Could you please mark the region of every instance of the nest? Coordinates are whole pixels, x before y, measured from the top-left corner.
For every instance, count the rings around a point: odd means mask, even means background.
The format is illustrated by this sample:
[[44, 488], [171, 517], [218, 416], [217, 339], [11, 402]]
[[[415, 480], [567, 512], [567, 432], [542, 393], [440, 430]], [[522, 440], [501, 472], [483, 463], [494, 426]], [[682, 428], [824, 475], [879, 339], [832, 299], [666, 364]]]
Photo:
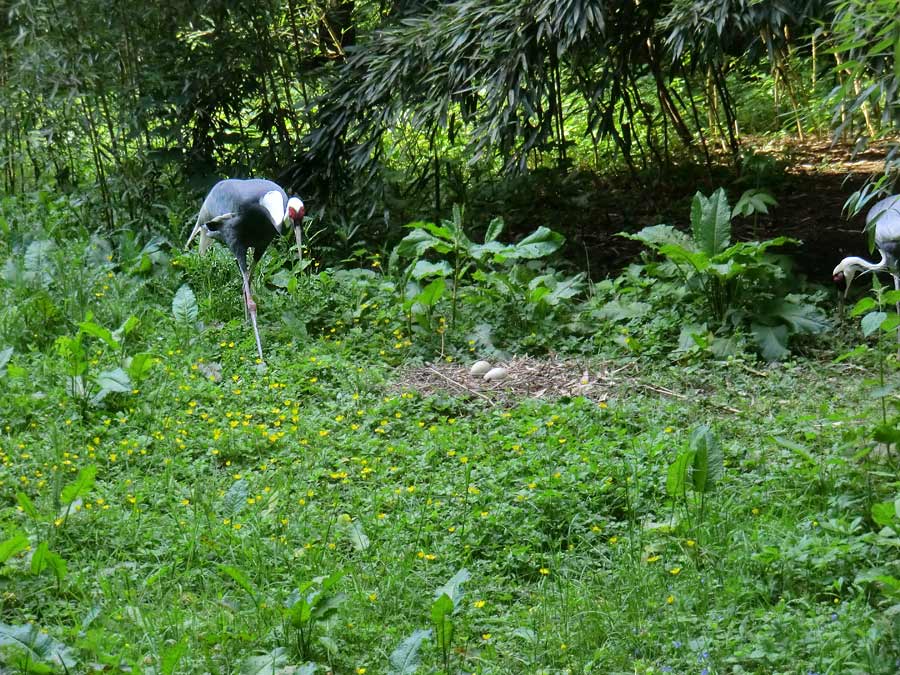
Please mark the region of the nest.
[[490, 405], [509, 405], [527, 398], [557, 399], [571, 397], [584, 397], [599, 403], [606, 400], [625, 385], [634, 383], [631, 374], [638, 368], [633, 362], [625, 365], [618, 363], [589, 364], [585, 361], [548, 357], [540, 359], [522, 356], [491, 365], [506, 369], [506, 376], [497, 380], [485, 381], [483, 376], [471, 374], [467, 365], [443, 362], [429, 363], [403, 371], [396, 385], [405, 390], [414, 390], [426, 396], [442, 394], [480, 399]]

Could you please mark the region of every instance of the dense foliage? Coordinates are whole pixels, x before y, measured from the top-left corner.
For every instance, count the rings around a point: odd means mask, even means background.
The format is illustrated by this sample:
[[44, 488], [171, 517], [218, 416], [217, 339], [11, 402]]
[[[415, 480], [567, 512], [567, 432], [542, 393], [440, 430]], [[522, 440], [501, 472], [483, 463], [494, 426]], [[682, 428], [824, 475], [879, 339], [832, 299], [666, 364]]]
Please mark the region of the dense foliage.
[[[561, 238], [545, 228], [512, 245], [496, 220], [479, 243], [466, 236], [462, 211], [440, 225], [415, 222], [389, 262], [373, 256], [366, 268], [303, 271], [284, 265], [287, 253], [271, 249], [258, 294], [268, 367], [256, 363], [253, 336], [242, 318], [233, 263], [220, 247], [205, 258], [79, 231], [67, 200], [44, 197], [7, 205], [0, 288], [0, 532], [0, 663], [13, 672], [319, 673], [696, 672], [895, 672], [899, 656], [897, 543], [895, 366], [896, 294], [879, 292], [854, 308], [863, 329], [819, 343], [827, 357], [767, 367], [735, 348], [731, 357], [679, 343], [679, 329], [703, 299], [690, 284], [672, 283], [649, 261], [587, 293], [582, 280], [550, 269]], [[580, 353], [570, 361], [551, 360], [571, 394], [491, 399], [507, 385], [481, 391], [462, 367], [437, 392], [421, 393], [416, 373], [434, 373], [420, 358], [442, 352], [441, 362], [505, 359], [504, 351], [524, 348]], [[860, 346], [830, 363], [845, 337]], [[859, 372], [870, 374], [877, 391], [856, 384]], [[49, 231], [32, 229], [45, 216]]]
[[453, 202], [467, 202], [473, 189], [506, 169], [579, 168], [602, 172], [620, 167], [661, 170], [683, 155], [711, 164], [719, 146], [737, 158], [743, 133], [790, 127], [800, 134], [828, 127], [831, 105], [834, 130], [845, 137], [864, 140], [897, 130], [896, 2], [698, 2], [602, 3], [591, 0], [507, 2], [460, 0], [449, 2], [306, 0], [155, 2], [135, 12], [127, 1], [14, 0], [1, 17], [0, 95], [3, 181], [7, 193], [42, 188], [79, 194], [89, 217], [109, 228], [136, 223], [156, 231], [160, 220], [180, 223], [185, 208], [216, 175], [267, 174], [302, 192], [328, 225], [353, 240], [413, 218], [446, 216]]
[[[748, 133], [836, 134], [860, 147], [897, 132], [900, 29], [897, 0], [751, 2], [547, 0], [162, 0], [137, 6], [125, 0], [10, 0], [0, 17], [0, 450], [0, 672], [33, 673], [577, 673], [897, 673], [900, 662], [897, 333], [900, 295], [872, 279], [872, 291], [843, 316], [829, 317], [829, 293], [797, 274], [788, 254], [801, 244], [783, 232], [761, 233], [783, 165], [743, 146]], [[221, 175], [267, 175], [303, 196], [309, 208], [303, 263], [276, 241], [254, 270], [265, 361], [256, 359], [232, 255], [218, 244], [204, 257], [179, 248], [203, 192]], [[591, 278], [588, 236], [643, 248], [604, 279]], [[621, 188], [639, 181], [673, 198], [668, 213], [629, 220]], [[855, 209], [867, 205], [894, 180], [891, 152], [883, 175], [856, 193]]]

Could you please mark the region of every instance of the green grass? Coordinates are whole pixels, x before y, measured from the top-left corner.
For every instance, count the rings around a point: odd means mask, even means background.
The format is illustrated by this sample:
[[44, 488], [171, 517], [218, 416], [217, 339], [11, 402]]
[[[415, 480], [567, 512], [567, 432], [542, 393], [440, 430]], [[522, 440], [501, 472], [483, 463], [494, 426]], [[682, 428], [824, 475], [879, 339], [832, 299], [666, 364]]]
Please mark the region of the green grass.
[[[257, 367], [251, 331], [242, 321], [235, 271], [216, 256], [211, 263], [189, 255], [141, 271], [114, 259], [84, 294], [88, 307], [64, 307], [68, 286], [47, 290], [54, 307], [52, 330], [30, 322], [27, 335], [6, 323], [4, 338], [17, 346], [0, 386], [0, 519], [7, 542], [24, 533], [29, 543], [0, 567], [0, 622], [15, 626], [31, 623], [57, 641], [37, 663], [0, 639], [0, 659], [11, 672], [65, 670], [51, 661], [67, 648], [69, 671], [197, 673], [259, 672], [255, 655], [268, 654], [280, 667], [311, 662], [336, 673], [389, 673], [391, 652], [417, 629], [431, 629], [435, 591], [464, 567], [469, 573], [456, 602], [446, 662], [434, 633], [421, 646], [421, 672], [494, 673], [895, 673], [900, 656], [896, 590], [898, 537], [872, 522], [871, 506], [897, 496], [896, 458], [863, 453], [882, 409], [860, 380], [878, 371], [865, 357], [833, 365], [834, 351], [764, 369], [744, 362], [634, 360], [638, 380], [624, 379], [603, 405], [586, 399], [526, 400], [504, 410], [448, 393], [429, 398], [398, 384], [400, 366], [418, 363], [420, 340], [405, 333], [402, 311], [387, 298], [371, 298], [331, 274], [301, 278], [298, 288], [259, 290], [267, 368]], [[141, 321], [117, 349], [86, 335], [87, 374], [128, 364], [127, 355], [150, 353], [154, 364], [131, 392], [112, 392], [97, 404], [71, 394], [55, 338], [75, 333], [88, 308], [102, 325], [117, 326], [132, 313]], [[699, 424], [710, 424], [724, 449], [725, 477], [704, 500], [672, 498], [666, 492], [667, 470]], [[203, 329], [176, 323], [169, 309], [174, 290], [186, 279], [197, 293]], [[319, 587], [313, 580], [343, 572], [318, 599], [322, 618], [303, 621], [285, 607]], [[1, 285], [7, 306], [25, 293], [21, 282]], [[41, 541], [65, 563], [35, 562]], [[686, 398], [665, 397], [634, 382], [661, 384]], [[94, 466], [96, 479], [67, 489], [83, 469]], [[449, 334], [447, 343], [464, 359], [469, 345]], [[884, 578], [868, 582], [859, 576], [874, 568]]]

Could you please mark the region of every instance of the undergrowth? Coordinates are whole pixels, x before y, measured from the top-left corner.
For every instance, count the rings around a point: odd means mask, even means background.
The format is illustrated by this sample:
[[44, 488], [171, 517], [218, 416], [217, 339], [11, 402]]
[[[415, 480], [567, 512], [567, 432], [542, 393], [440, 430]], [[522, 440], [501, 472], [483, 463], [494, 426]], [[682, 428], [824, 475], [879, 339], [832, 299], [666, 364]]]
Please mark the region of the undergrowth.
[[[540, 275], [538, 263], [509, 258], [473, 263], [471, 285], [460, 286], [455, 324], [447, 295], [417, 309], [402, 300], [415, 297], [389, 262], [370, 256], [360, 268], [297, 270], [277, 249], [256, 283], [266, 364], [256, 363], [252, 333], [243, 322], [236, 267], [220, 248], [207, 258], [173, 251], [166, 243], [38, 234], [21, 224], [4, 243], [3, 319], [0, 323], [0, 526], [0, 660], [10, 672], [113, 672], [558, 673], [894, 673], [900, 658], [897, 485], [893, 392], [873, 386], [896, 375], [892, 345], [877, 332], [855, 352], [833, 337], [823, 358], [793, 358], [769, 366], [743, 350], [721, 358], [704, 350], [676, 350], [685, 290], [671, 292], [639, 267], [553, 304], [549, 328], [498, 321], [478, 284], [489, 275]], [[397, 368], [436, 358], [464, 360], [530, 346], [630, 365], [647, 387], [623, 385], [605, 400], [530, 398], [503, 409], [453, 391], [430, 397], [395, 386]], [[89, 256], [84, 266], [70, 264], [73, 250]]]

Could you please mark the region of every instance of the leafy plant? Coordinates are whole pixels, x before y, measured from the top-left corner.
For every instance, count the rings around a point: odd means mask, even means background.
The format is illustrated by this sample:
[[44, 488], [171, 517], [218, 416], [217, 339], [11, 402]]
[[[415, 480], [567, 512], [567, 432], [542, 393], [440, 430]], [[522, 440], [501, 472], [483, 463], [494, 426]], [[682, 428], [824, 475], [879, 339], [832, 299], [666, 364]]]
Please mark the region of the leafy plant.
[[390, 675], [411, 675], [417, 671], [421, 662], [420, 651], [422, 644], [432, 636], [432, 629], [417, 629], [403, 640], [392, 652], [389, 658], [390, 670]]
[[[798, 334], [815, 334], [824, 331], [828, 325], [823, 313], [806, 298], [788, 292], [791, 280], [784, 261], [768, 253], [768, 249], [797, 242], [786, 237], [779, 237], [761, 242], [731, 242], [731, 225], [732, 213], [724, 190], [720, 188], [709, 197], [697, 192], [692, 203], [690, 236], [668, 225], [651, 226], [627, 237], [640, 241], [667, 258], [679, 270], [684, 284], [705, 307], [707, 319], [718, 329], [734, 329], [748, 324], [760, 352], [768, 361], [777, 360], [787, 355], [790, 336]], [[765, 207], [765, 202], [753, 205], [757, 196], [748, 198], [744, 210]]]
[[328, 576], [321, 576], [301, 584], [292, 592], [284, 603], [285, 615], [289, 626], [293, 629], [296, 649], [302, 659], [309, 658], [312, 654], [313, 645], [316, 639], [316, 629], [321, 626], [334, 615], [346, 599], [346, 594], [333, 592], [335, 586], [346, 573], [342, 571], [337, 571]]
[[[130, 393], [133, 388], [133, 382], [145, 378], [154, 363], [149, 353], [139, 353], [130, 358], [123, 354], [123, 340], [138, 324], [138, 320], [131, 315], [115, 333], [94, 322], [92, 313], [88, 313], [86, 320], [80, 323], [78, 331], [72, 336], [60, 336], [55, 343], [57, 352], [65, 364], [64, 369], [67, 376], [67, 393], [84, 407], [88, 402], [97, 405], [112, 393]], [[89, 375], [88, 371], [91, 363], [84, 338], [89, 336], [95, 338], [103, 345], [114, 351], [126, 368], [119, 367], [108, 369]]]
[[566, 277], [542, 267], [539, 261], [560, 249], [564, 241], [563, 236], [542, 226], [515, 244], [503, 244], [498, 239], [504, 227], [502, 219], [494, 218], [487, 227], [483, 243], [474, 243], [463, 231], [463, 208], [455, 205], [452, 220], [443, 220], [440, 226], [425, 222], [416, 222], [409, 225], [413, 230], [397, 246], [392, 255], [392, 268], [402, 259], [409, 260], [402, 277], [403, 306], [411, 320], [415, 319], [420, 327], [434, 330], [434, 309], [449, 290], [450, 298], [450, 329], [456, 326], [460, 298], [473, 305], [481, 305], [485, 311], [493, 311], [507, 322], [518, 321], [531, 331], [549, 321], [549, 315], [564, 306], [571, 305], [584, 288], [584, 273]]
[[671, 497], [682, 500], [690, 526], [691, 504], [688, 498], [688, 490], [698, 496], [697, 515], [696, 523], [699, 527], [703, 522], [706, 495], [712, 492], [724, 475], [723, 455], [718, 439], [708, 426], [704, 425], [694, 429], [691, 435], [688, 448], [679, 453], [667, 470], [666, 491]]
[[4, 662], [22, 673], [48, 673], [59, 667], [68, 672], [75, 668], [78, 662], [71, 648], [44, 632], [35, 624], [14, 625], [0, 624], [0, 653]]

